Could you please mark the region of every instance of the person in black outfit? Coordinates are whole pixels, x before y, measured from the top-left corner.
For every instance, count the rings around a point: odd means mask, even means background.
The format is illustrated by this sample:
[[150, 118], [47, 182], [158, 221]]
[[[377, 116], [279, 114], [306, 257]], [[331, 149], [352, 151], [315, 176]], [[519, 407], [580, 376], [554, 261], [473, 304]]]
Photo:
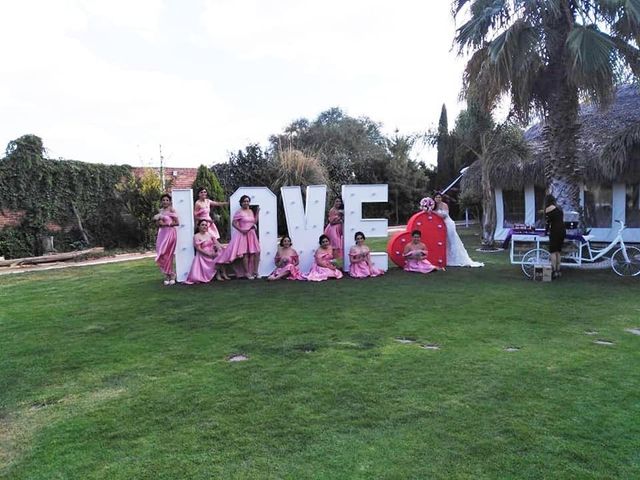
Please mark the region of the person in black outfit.
[[561, 275], [560, 273], [561, 253], [564, 240], [566, 235], [566, 231], [564, 223], [564, 218], [562, 209], [557, 205], [555, 197], [550, 194], [545, 195], [544, 209], [546, 224], [546, 233], [549, 237], [549, 247], [552, 270], [552, 278], [557, 278]]

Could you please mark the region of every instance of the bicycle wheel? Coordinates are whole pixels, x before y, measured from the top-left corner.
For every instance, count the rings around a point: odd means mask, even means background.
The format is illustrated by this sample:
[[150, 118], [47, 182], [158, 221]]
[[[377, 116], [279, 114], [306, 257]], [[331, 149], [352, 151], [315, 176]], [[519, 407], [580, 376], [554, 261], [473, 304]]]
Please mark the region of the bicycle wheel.
[[615, 273], [621, 276], [637, 276], [640, 272], [640, 248], [632, 246], [626, 246], [626, 251], [629, 261], [626, 261], [622, 247], [615, 251], [615, 252], [611, 258], [611, 265]]
[[550, 254], [547, 250], [540, 248], [536, 248], [538, 249], [533, 249], [525, 253], [523, 257], [521, 267], [523, 272], [526, 277], [531, 278], [533, 277], [534, 267], [536, 265], [550, 265]]

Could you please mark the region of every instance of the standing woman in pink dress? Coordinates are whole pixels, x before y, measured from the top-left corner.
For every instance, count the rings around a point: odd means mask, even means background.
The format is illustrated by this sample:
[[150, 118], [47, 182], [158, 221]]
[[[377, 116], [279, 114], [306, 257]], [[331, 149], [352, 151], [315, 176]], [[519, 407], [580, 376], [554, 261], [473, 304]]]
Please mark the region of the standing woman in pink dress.
[[171, 285], [175, 284], [176, 276], [174, 269], [174, 258], [177, 241], [177, 234], [176, 227], [179, 223], [177, 214], [171, 203], [172, 199], [168, 193], [161, 196], [161, 207], [158, 213], [153, 218], [156, 222], [158, 226], [158, 233], [156, 243], [156, 256], [155, 260], [165, 277], [164, 285]]
[[258, 268], [260, 249], [257, 233], [257, 226], [259, 218], [259, 206], [254, 214], [250, 207], [251, 198], [244, 194], [240, 199], [241, 209], [235, 213], [232, 222], [232, 227], [236, 229], [238, 234], [232, 237], [226, 248], [220, 255], [218, 261], [219, 264], [230, 264], [241, 258], [243, 264], [235, 266], [236, 274], [237, 277], [245, 276], [248, 279], [255, 279], [258, 274]]
[[343, 241], [344, 206], [342, 199], [338, 196], [334, 202], [333, 207], [329, 210], [328, 217], [328, 224], [323, 233], [330, 239], [330, 243], [333, 250], [333, 254], [336, 259], [342, 257]]
[[197, 223], [198, 231], [194, 236], [193, 242], [196, 253], [189, 273], [185, 284], [206, 283], [211, 281], [215, 274], [217, 280], [222, 281], [223, 279], [220, 272], [216, 273], [216, 258], [219, 253], [218, 241], [212, 235], [209, 229], [209, 222], [203, 218]]
[[196, 224], [203, 219], [208, 221], [209, 229], [210, 232], [215, 239], [219, 239], [220, 235], [218, 230], [210, 215], [211, 209], [213, 207], [228, 206], [229, 202], [222, 202], [214, 201], [209, 199], [207, 189], [203, 187], [197, 189], [198, 198], [194, 205], [194, 215]]
[[319, 246], [314, 255], [314, 261], [311, 270], [305, 277], [308, 281], [323, 281], [332, 278], [340, 279], [343, 275], [341, 271], [337, 268], [335, 259], [334, 258], [330, 240], [327, 235], [322, 234], [319, 238]]
[[412, 241], [405, 246], [403, 254], [406, 260], [404, 267], [404, 270], [408, 272], [425, 273], [425, 274], [435, 270], [444, 270], [444, 268], [436, 267], [427, 260], [427, 255], [428, 253], [426, 245], [421, 240], [421, 232], [417, 230], [412, 231]]
[[365, 243], [365, 236], [363, 232], [356, 232], [355, 237], [356, 244], [350, 248], [349, 255], [350, 260], [349, 275], [354, 278], [376, 277], [384, 274], [384, 271], [379, 269], [373, 265], [370, 256], [370, 249]]
[[298, 267], [299, 261], [298, 253], [292, 247], [291, 237], [284, 235], [281, 240], [275, 258], [276, 269], [272, 272], [268, 278], [271, 281], [287, 278], [289, 280], [305, 280]]

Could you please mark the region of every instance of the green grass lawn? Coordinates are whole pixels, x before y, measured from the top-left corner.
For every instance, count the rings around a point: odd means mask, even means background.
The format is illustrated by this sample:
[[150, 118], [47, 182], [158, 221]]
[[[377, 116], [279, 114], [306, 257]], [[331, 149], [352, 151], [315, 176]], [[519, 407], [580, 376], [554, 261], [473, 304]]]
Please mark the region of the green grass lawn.
[[[424, 276], [392, 269], [384, 277], [366, 280], [345, 279], [314, 284], [299, 282], [235, 281], [212, 285], [165, 288], [152, 260], [0, 277], [0, 477], [15, 479], [263, 479], [522, 479], [640, 479], [640, 337], [624, 331], [640, 325], [640, 279], [622, 279], [610, 271], [566, 271], [561, 281], [543, 284], [525, 281], [518, 268], [509, 264], [506, 252], [482, 255], [472, 250], [479, 238], [469, 233], [464, 237], [473, 258], [487, 263], [483, 269], [453, 269]], [[239, 352], [250, 357], [246, 362], [228, 363], [226, 357]], [[439, 351], [420, 348], [429, 342], [441, 345]], [[593, 344], [598, 338], [615, 342], [609, 346]], [[396, 337], [415, 339], [415, 344], [401, 344]]]

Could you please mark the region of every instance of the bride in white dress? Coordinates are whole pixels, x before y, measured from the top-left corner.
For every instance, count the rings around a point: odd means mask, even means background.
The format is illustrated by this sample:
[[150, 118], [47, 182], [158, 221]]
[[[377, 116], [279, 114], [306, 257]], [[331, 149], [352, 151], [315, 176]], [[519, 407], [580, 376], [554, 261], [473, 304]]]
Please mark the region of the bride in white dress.
[[457, 233], [455, 223], [449, 216], [449, 209], [447, 204], [443, 202], [442, 195], [438, 193], [434, 196], [435, 204], [434, 213], [443, 219], [446, 227], [447, 235], [447, 242], [446, 246], [447, 254], [447, 267], [451, 266], [472, 267], [483, 267], [485, 263], [473, 261], [469, 256], [465, 248], [463, 243]]

